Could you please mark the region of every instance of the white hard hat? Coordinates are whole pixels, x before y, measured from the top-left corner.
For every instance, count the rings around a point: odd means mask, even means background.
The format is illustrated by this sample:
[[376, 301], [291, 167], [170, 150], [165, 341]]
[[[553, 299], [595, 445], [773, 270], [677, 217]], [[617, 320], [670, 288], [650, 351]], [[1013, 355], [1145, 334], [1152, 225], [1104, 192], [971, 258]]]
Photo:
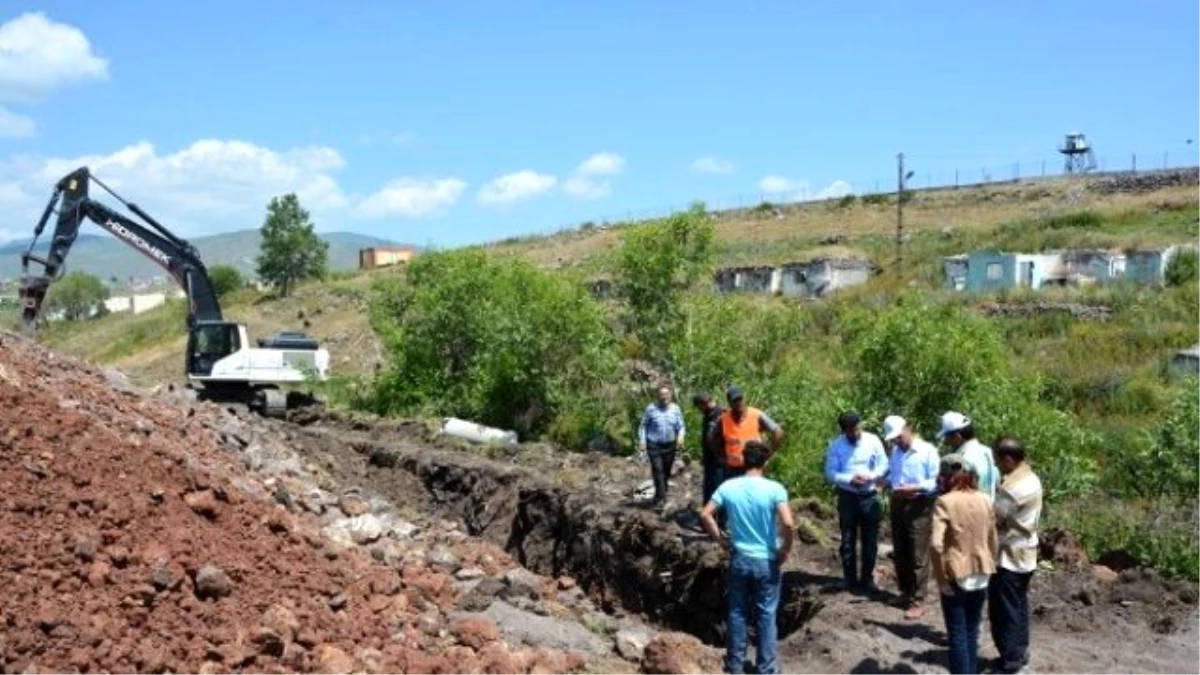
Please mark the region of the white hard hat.
[[885, 418], [882, 426], [883, 440], [887, 441], [891, 441], [897, 438], [906, 426], [906, 420], [898, 415], [892, 415]]
[[965, 428], [971, 425], [971, 420], [966, 416], [961, 413], [954, 411], [949, 411], [940, 416], [940, 429], [937, 435], [939, 439], [944, 437], [949, 434]]

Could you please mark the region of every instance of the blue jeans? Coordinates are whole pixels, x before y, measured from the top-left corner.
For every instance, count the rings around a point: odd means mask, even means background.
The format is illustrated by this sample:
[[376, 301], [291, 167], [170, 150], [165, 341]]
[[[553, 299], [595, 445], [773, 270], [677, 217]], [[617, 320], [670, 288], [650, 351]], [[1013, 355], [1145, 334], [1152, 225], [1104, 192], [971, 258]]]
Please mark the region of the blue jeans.
[[954, 585], [954, 591], [952, 595], [940, 594], [942, 611], [946, 627], [949, 650], [949, 668], [951, 673], [978, 673], [978, 651], [979, 633], [983, 608], [987, 595], [987, 589], [968, 592]]
[[781, 571], [779, 566], [771, 560], [751, 558], [735, 552], [730, 564], [727, 585], [728, 608], [725, 669], [726, 673], [742, 673], [748, 641], [748, 616], [751, 605], [757, 617], [756, 672], [761, 673], [778, 673], [777, 627], [776, 620], [781, 588]]

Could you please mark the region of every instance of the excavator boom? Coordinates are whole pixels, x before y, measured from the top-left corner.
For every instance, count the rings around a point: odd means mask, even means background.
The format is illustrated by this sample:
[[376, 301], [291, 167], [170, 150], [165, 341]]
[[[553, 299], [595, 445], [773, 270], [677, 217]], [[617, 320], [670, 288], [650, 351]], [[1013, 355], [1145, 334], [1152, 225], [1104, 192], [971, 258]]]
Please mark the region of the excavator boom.
[[[169, 273], [185, 291], [189, 303], [188, 326], [192, 326], [198, 321], [222, 321], [220, 306], [206, 268], [194, 246], [173, 234], [136, 205], [126, 201], [90, 174], [86, 167], [81, 167], [59, 181], [38, 223], [29, 249], [22, 254], [22, 277], [20, 292], [24, 328], [28, 333], [34, 330], [50, 285], [60, 277], [65, 259], [76, 239], [84, 220], [90, 220], [150, 259]], [[145, 222], [138, 222], [91, 198], [88, 189], [93, 182], [102, 187]], [[51, 217], [58, 214], [45, 258], [32, 252]], [[30, 274], [30, 262], [41, 265], [40, 273]]]

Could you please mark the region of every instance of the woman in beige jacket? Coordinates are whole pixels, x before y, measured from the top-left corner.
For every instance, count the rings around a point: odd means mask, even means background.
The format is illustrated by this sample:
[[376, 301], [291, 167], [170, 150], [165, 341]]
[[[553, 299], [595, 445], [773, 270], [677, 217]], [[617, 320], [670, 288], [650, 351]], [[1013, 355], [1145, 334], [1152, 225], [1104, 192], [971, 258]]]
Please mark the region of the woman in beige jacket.
[[938, 481], [940, 495], [934, 505], [931, 529], [931, 570], [938, 584], [949, 645], [949, 665], [951, 673], [978, 673], [978, 651], [979, 631], [990, 575], [994, 572], [998, 545], [992, 507], [986, 495], [978, 490], [978, 480], [972, 465], [960, 454], [949, 454], [941, 459]]

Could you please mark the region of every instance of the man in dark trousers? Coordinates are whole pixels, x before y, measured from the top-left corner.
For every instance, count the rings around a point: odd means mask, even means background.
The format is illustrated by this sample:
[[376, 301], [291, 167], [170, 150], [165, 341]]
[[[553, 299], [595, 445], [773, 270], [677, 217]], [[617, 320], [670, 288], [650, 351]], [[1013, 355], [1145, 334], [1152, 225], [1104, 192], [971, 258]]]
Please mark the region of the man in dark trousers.
[[999, 544], [999, 559], [988, 585], [988, 610], [992, 636], [1000, 657], [997, 664], [999, 672], [1020, 673], [1029, 661], [1030, 609], [1028, 598], [1029, 584], [1037, 567], [1039, 538], [1038, 534], [1042, 503], [1043, 488], [1040, 480], [1027, 462], [1025, 449], [1016, 438], [1000, 437], [994, 447], [995, 464], [1003, 478], [997, 489], [994, 506]]
[[658, 401], [647, 406], [638, 429], [638, 442], [639, 450], [646, 453], [650, 462], [654, 487], [654, 506], [661, 507], [665, 505], [669, 481], [677, 452], [684, 445], [685, 427], [682, 411], [672, 400], [672, 392], [668, 386], [662, 385], [658, 390]]
[[[824, 471], [826, 480], [838, 489], [837, 508], [841, 537], [840, 552], [843, 568], [842, 588], [871, 595], [878, 591], [873, 578], [882, 510], [882, 503], [879, 491], [880, 479], [888, 474], [889, 463], [881, 438], [860, 428], [861, 418], [857, 412], [847, 411], [839, 416], [838, 423], [841, 433], [831, 441], [826, 452]], [[861, 571], [856, 564], [857, 544], [861, 536], [862, 543]]]
[[720, 416], [724, 412], [724, 408], [716, 404], [708, 392], [700, 392], [693, 396], [693, 404], [702, 417], [700, 442], [702, 453], [703, 481], [702, 490], [703, 494], [701, 507], [709, 502], [713, 494], [724, 479], [724, 460], [723, 443], [713, 432], [719, 423]]

